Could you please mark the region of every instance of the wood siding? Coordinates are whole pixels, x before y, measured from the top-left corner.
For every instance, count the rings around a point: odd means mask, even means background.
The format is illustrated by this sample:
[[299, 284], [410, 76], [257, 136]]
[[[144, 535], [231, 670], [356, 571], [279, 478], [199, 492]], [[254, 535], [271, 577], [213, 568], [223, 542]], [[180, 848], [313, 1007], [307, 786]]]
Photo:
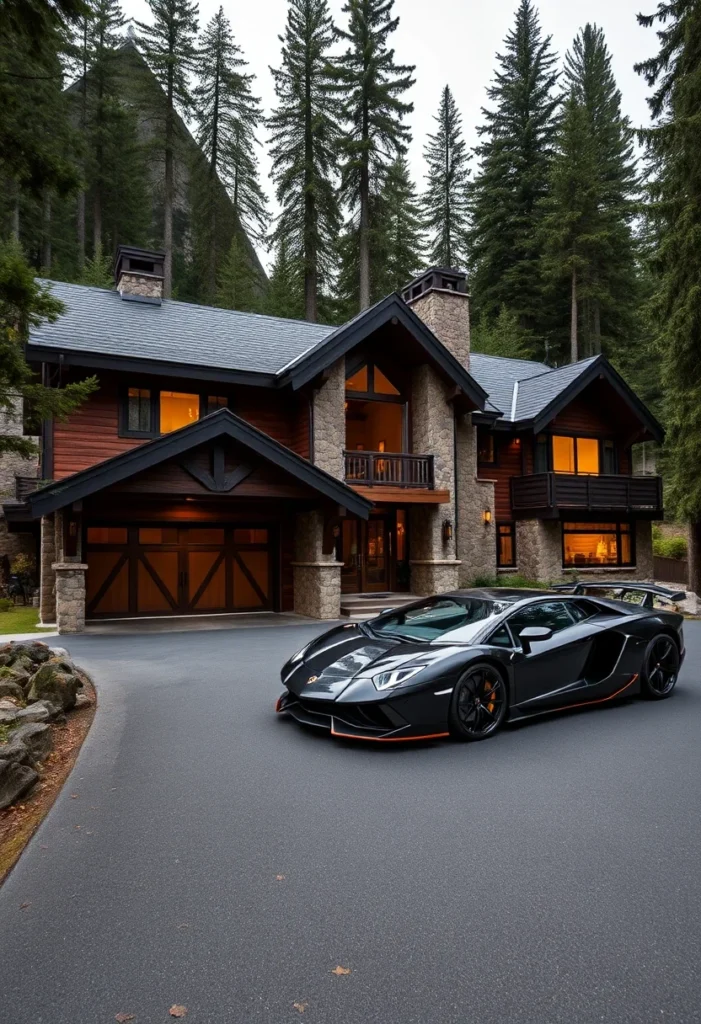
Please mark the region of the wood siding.
[[[120, 387], [133, 386], [186, 392], [194, 390], [192, 381], [158, 380], [148, 377], [120, 377], [114, 374], [100, 374], [100, 389], [64, 422], [54, 424], [54, 454], [53, 479], [61, 479], [145, 443], [148, 439], [119, 437], [119, 403]], [[267, 389], [240, 387], [223, 391], [220, 384], [209, 386], [198, 382], [196, 391], [227, 395], [233, 412], [304, 458], [309, 458], [309, 421], [308, 404], [305, 398]]]
[[522, 446], [525, 442], [518, 438], [496, 434], [495, 439], [495, 446], [497, 461], [497, 465], [479, 466], [478, 475], [480, 479], [491, 480], [495, 481], [495, 512], [496, 522], [512, 520], [510, 488], [510, 481], [513, 476], [522, 476]]

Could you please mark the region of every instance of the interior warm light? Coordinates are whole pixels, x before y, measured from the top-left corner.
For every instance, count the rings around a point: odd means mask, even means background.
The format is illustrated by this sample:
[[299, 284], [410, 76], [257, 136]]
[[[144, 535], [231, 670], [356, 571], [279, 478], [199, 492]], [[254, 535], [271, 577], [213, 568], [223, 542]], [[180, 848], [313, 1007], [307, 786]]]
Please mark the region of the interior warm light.
[[490, 525], [492, 518], [492, 514], [490, 509], [485, 509], [483, 512], [483, 521], [485, 525]]

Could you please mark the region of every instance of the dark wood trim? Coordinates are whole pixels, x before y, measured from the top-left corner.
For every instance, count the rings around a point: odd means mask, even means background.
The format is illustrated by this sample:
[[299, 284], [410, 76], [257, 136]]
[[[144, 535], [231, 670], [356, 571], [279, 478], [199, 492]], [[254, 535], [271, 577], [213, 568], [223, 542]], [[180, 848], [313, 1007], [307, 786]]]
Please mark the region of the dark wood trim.
[[105, 579], [86, 609], [86, 614], [90, 613], [97, 607], [107, 591], [116, 578], [124, 564], [129, 562], [129, 549], [123, 551], [114, 566]]
[[[561, 557], [563, 569], [592, 568], [619, 568], [624, 569], [636, 566], [636, 532], [634, 519], [612, 517], [610, 521], [616, 527], [615, 531], [589, 530], [565, 530], [567, 520], [563, 519], [561, 523]], [[592, 533], [615, 533], [616, 537], [617, 562], [613, 564], [591, 563], [587, 562], [576, 565], [568, 565], [565, 561], [565, 535], [588, 535]], [[631, 561], [623, 562], [620, 557], [622, 549], [621, 539], [622, 535], [621, 524], [626, 523], [629, 527], [627, 534], [630, 540]], [[586, 522], [586, 520], [572, 515], [571, 521]], [[600, 518], [591, 522], [601, 522]]]
[[[501, 520], [496, 522], [495, 527], [497, 555], [497, 568], [516, 568], [518, 564], [517, 559], [516, 534], [516, 525], [515, 521], [509, 521]], [[499, 531], [500, 527], [506, 527], [510, 527], [510, 533], [512, 546], [513, 558], [512, 562], [508, 563], [503, 563], [499, 561], [500, 541], [500, 536], [502, 536]]]
[[[42, 479], [47, 480], [52, 479], [54, 474], [54, 423], [53, 419], [46, 419], [42, 421], [41, 432], [40, 473]], [[49, 366], [45, 363], [41, 363], [41, 380], [43, 387], [50, 387], [50, 371]]]

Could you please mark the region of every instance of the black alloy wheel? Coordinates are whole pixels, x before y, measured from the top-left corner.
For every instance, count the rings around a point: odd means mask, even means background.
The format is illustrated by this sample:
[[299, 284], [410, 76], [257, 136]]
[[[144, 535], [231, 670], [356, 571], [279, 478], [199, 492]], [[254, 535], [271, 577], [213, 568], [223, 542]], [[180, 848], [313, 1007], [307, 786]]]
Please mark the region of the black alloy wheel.
[[678, 645], [667, 634], [659, 634], [651, 640], [645, 652], [642, 675], [642, 693], [650, 699], [664, 699], [671, 694], [677, 682], [680, 660]]
[[458, 738], [468, 740], [482, 740], [493, 734], [501, 725], [507, 709], [507, 693], [505, 684], [500, 672], [488, 663], [478, 663], [468, 669], [456, 685], [451, 699], [450, 726], [452, 734]]

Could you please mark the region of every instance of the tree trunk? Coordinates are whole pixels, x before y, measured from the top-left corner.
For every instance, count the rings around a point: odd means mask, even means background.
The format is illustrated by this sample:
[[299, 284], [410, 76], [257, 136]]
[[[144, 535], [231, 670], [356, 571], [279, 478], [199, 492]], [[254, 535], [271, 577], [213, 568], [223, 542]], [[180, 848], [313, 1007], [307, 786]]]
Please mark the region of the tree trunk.
[[165, 135], [164, 199], [164, 226], [163, 237], [165, 258], [164, 263], [164, 286], [163, 290], [164, 298], [170, 298], [172, 291], [173, 233], [174, 172], [174, 155], [173, 151], [174, 117], [172, 72], [168, 86]]
[[98, 254], [102, 255], [102, 214], [101, 191], [99, 182], [96, 183], [93, 206], [93, 254], [96, 258]]
[[81, 189], [77, 197], [77, 230], [78, 252], [78, 269], [80, 274], [82, 274], [85, 264], [86, 249], [85, 240], [85, 206], [86, 196], [85, 191]]
[[20, 215], [19, 194], [19, 190], [17, 186], [15, 186], [15, 194], [12, 206], [11, 217], [11, 234], [14, 239], [19, 240], [20, 234]]
[[596, 297], [593, 301], [593, 337], [592, 354], [600, 354], [602, 350], [601, 341], [601, 328], [600, 305], [599, 301]]
[[369, 199], [369, 170], [367, 164], [367, 157], [364, 156], [360, 176], [360, 214], [359, 237], [359, 305], [361, 311], [369, 307], [370, 303], [370, 248]]
[[698, 597], [701, 597], [701, 521], [697, 521], [689, 523], [688, 550], [688, 582], [687, 589]]
[[317, 218], [315, 197], [312, 189], [313, 145], [311, 89], [311, 74], [307, 65], [305, 81], [305, 144], [304, 151], [305, 167], [304, 234], [304, 283], [305, 319], [316, 323], [318, 316], [318, 281], [317, 258]]
[[571, 362], [574, 363], [578, 361], [578, 313], [577, 284], [576, 267], [572, 271], [571, 294]]
[[51, 194], [47, 188], [43, 194], [42, 217], [42, 254], [41, 261], [42, 271], [46, 276], [50, 276], [51, 268], [52, 253], [51, 246]]

